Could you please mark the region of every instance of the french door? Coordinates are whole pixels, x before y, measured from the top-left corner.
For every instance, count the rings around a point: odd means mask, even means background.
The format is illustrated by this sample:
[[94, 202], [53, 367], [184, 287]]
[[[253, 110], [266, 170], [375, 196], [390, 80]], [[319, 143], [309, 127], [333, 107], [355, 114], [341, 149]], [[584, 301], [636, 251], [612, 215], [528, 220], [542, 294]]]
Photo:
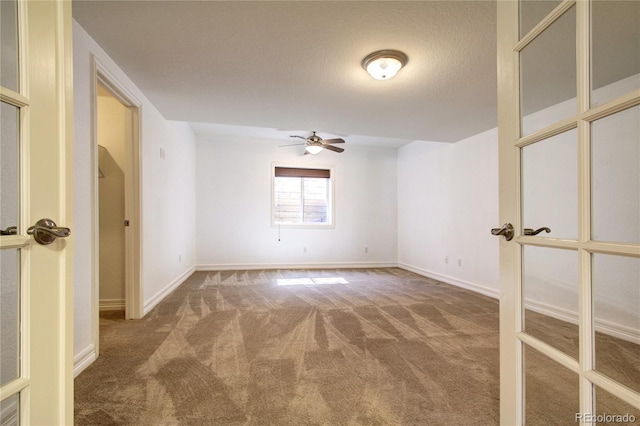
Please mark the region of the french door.
[[60, 425], [73, 423], [73, 273], [72, 238], [68, 236], [73, 216], [72, 193], [72, 118], [71, 3], [64, 1], [31, 1], [1, 0], [0, 5], [1, 58], [0, 65], [0, 217], [0, 333], [0, 425]]
[[[632, 423], [640, 421], [640, 226], [640, 1], [498, 1], [498, 57], [500, 221], [506, 225], [493, 231], [500, 236], [501, 297], [500, 304], [501, 351], [501, 424], [579, 424]], [[508, 223], [513, 225], [513, 236], [507, 234]]]

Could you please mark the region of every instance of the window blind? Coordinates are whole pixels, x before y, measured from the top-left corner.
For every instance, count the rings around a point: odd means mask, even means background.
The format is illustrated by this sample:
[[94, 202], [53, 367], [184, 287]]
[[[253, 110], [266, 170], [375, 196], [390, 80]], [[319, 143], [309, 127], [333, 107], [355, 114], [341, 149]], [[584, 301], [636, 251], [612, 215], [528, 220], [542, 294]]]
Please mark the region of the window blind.
[[279, 167], [275, 167], [275, 177], [289, 177], [312, 178], [330, 178], [330, 170], [326, 169], [315, 169], [299, 168]]

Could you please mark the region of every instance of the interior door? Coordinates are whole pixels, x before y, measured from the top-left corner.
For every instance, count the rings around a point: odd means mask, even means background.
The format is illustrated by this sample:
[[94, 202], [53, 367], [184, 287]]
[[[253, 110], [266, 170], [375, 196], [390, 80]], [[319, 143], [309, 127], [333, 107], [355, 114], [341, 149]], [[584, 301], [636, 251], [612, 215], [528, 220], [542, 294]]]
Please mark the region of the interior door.
[[2, 0], [0, 4], [1, 35], [0, 106], [0, 229], [0, 259], [1, 265], [0, 284], [0, 421], [2, 425], [34, 424], [59, 425], [73, 423], [73, 294], [73, 273], [72, 238], [67, 236], [72, 222], [72, 118], [71, 3], [60, 1], [28, 1]]
[[608, 1], [521, 1], [498, 2], [498, 64], [500, 203], [500, 222], [506, 225], [491, 232], [500, 236], [501, 295], [500, 306], [501, 348], [501, 424], [559, 424], [632, 423], [640, 421], [640, 217], [640, 43], [640, 2]]

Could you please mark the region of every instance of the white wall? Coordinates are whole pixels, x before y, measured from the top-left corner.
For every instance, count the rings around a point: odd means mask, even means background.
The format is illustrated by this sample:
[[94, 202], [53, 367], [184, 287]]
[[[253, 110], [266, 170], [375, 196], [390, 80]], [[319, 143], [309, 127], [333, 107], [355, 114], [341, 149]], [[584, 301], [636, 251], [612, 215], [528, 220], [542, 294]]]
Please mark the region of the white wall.
[[499, 265], [498, 240], [490, 234], [489, 229], [498, 226], [498, 179], [497, 130], [493, 129], [454, 144], [416, 141], [398, 149], [398, 265], [413, 271], [496, 297], [499, 289]]
[[[142, 245], [141, 280], [145, 313], [190, 274], [195, 264], [194, 234], [195, 230], [195, 175], [193, 165], [195, 161], [195, 138], [189, 126], [185, 123], [167, 121], [136, 86], [82, 28], [75, 21], [73, 26], [74, 48], [74, 97], [75, 131], [74, 154], [75, 209], [74, 213], [76, 250], [74, 295], [75, 299], [75, 350], [76, 374], [91, 362], [96, 341], [92, 326], [92, 249], [93, 245], [91, 228], [93, 224], [91, 209], [92, 195], [92, 144], [91, 113], [92, 109], [91, 78], [92, 54], [96, 57], [114, 78], [141, 104], [141, 187]], [[161, 148], [165, 153], [164, 159], [159, 156]]]
[[85, 367], [94, 355], [94, 343], [96, 338], [93, 334], [92, 304], [92, 252], [93, 246], [92, 233], [93, 219], [91, 214], [92, 180], [92, 144], [91, 121], [90, 68], [90, 58], [91, 50], [97, 47], [80, 26], [74, 20], [73, 27], [74, 61], [74, 222], [73, 234], [75, 247], [74, 260], [74, 363]]
[[[197, 143], [197, 251], [198, 269], [280, 267], [394, 265], [397, 257], [397, 214], [396, 203], [397, 181], [396, 150], [345, 145], [345, 152], [339, 154], [327, 151], [315, 156], [311, 155], [303, 156], [303, 147], [278, 147], [283, 141], [250, 139], [245, 140], [199, 137]], [[335, 166], [335, 229], [300, 229], [282, 228], [279, 235], [278, 227], [271, 227], [271, 168], [274, 161], [296, 164], [331, 164]]]
[[[183, 122], [165, 121], [155, 109], [155, 125], [143, 117], [142, 178], [143, 264], [142, 278], [144, 285], [143, 290], [144, 310], [145, 314], [194, 271], [196, 259], [195, 246], [196, 223], [195, 218], [196, 192], [195, 155], [195, 137], [189, 125]], [[144, 143], [145, 137], [148, 143]]]
[[125, 147], [131, 147], [132, 141], [132, 123], [133, 117], [129, 108], [118, 101], [115, 97], [105, 94], [98, 97], [97, 102], [98, 106], [97, 115], [98, 123], [99, 167], [103, 174], [98, 180], [99, 189], [99, 291], [100, 309], [123, 309], [125, 296], [125, 229], [124, 225], [125, 215]]
[[[417, 141], [403, 147], [398, 151], [398, 261], [400, 265], [416, 272], [497, 297], [499, 289], [499, 260], [498, 239], [490, 235], [489, 230], [498, 226], [498, 184], [497, 131], [494, 129], [453, 144]], [[594, 122], [592, 134], [593, 200], [594, 240], [640, 243], [640, 149], [637, 138], [640, 133], [640, 106]], [[578, 234], [578, 179], [577, 130], [571, 130], [546, 141], [524, 148], [523, 165], [523, 195], [524, 227], [536, 228], [548, 226], [553, 230], [548, 237], [576, 239]], [[595, 255], [593, 275], [596, 325], [599, 329], [629, 340], [640, 341], [640, 259], [615, 256]], [[524, 295], [529, 308], [566, 320], [576, 322], [578, 306], [578, 259], [576, 253], [564, 250], [527, 247], [524, 264]], [[576, 100], [570, 100], [525, 117], [528, 127], [536, 128], [568, 115]], [[637, 87], [640, 76], [634, 76], [595, 91], [595, 99], [608, 99]], [[458, 258], [462, 258], [462, 266], [458, 266]]]

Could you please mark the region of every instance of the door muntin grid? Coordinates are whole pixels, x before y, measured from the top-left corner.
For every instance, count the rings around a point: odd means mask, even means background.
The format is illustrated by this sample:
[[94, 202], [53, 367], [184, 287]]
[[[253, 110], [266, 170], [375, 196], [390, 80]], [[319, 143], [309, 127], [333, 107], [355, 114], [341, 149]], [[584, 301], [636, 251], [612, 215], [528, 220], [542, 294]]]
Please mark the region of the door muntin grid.
[[[572, 129], [577, 133], [578, 147], [575, 160], [578, 165], [578, 177], [577, 194], [571, 194], [568, 198], [577, 205], [577, 234], [543, 238], [526, 236], [524, 228], [540, 226], [545, 224], [527, 224], [527, 206], [521, 198], [519, 205], [521, 229], [515, 240], [521, 247], [521, 256], [526, 256], [526, 247], [573, 250], [578, 257], [578, 308], [565, 309], [564, 314], [578, 326], [578, 356], [573, 358], [542, 339], [528, 334], [524, 320], [527, 301], [522, 299], [520, 316], [522, 333], [518, 334], [525, 347], [531, 346], [540, 351], [546, 356], [567, 366], [579, 375], [580, 412], [594, 413], [598, 406], [594, 397], [596, 385], [605, 387], [614, 400], [619, 401], [621, 411], [626, 405], [636, 408], [640, 407], [640, 396], [637, 382], [617, 376], [604, 365], [596, 374], [597, 346], [600, 339], [602, 318], [597, 313], [605, 314], [601, 301], [594, 296], [592, 277], [594, 255], [622, 255], [636, 259], [640, 258], [640, 247], [635, 241], [618, 237], [605, 238], [607, 243], [592, 240], [592, 222], [597, 222], [602, 215], [600, 194], [592, 193], [591, 169], [598, 170], [593, 164], [592, 136], [603, 132], [592, 131], [592, 123], [610, 117], [613, 122], [621, 112], [640, 103], [640, 92], [625, 82], [610, 85], [615, 89], [606, 94], [607, 87], [598, 87], [597, 102], [590, 101], [597, 96], [591, 89], [591, 47], [599, 44], [591, 42], [591, 5], [585, 1], [564, 1], [552, 11], [526, 34], [521, 30], [521, 40], [516, 43], [515, 50], [521, 58], [518, 65], [522, 67], [531, 61], [522, 61], [522, 53], [540, 36], [554, 31], [552, 27], [575, 11], [576, 33], [574, 59], [576, 63], [575, 97], [551, 106], [557, 110], [544, 121], [538, 120], [538, 125], [531, 128], [522, 100], [523, 93], [518, 91], [520, 111], [519, 115], [518, 132], [522, 137], [514, 144], [520, 155], [520, 196], [527, 197], [527, 179], [523, 178], [527, 168], [523, 165], [525, 148], [550, 139], [557, 135]], [[636, 287], [618, 292], [622, 294], [636, 293]], [[520, 81], [523, 85], [522, 69], [516, 67]], [[524, 298], [527, 289], [521, 288], [517, 293]], [[522, 16], [524, 8], [520, 7], [520, 22], [526, 21]], [[526, 285], [526, 278], [523, 273], [520, 285]], [[635, 222], [626, 228], [631, 230], [639, 224]], [[635, 142], [640, 145], [640, 134], [638, 140], [631, 142], [633, 151]], [[626, 91], [618, 89], [621, 85], [631, 89]], [[530, 86], [523, 92], [533, 92]], [[602, 362], [607, 358], [600, 355]], [[640, 216], [634, 215], [639, 222]], [[635, 330], [640, 330], [640, 323]], [[607, 176], [606, 172], [599, 175]]]

